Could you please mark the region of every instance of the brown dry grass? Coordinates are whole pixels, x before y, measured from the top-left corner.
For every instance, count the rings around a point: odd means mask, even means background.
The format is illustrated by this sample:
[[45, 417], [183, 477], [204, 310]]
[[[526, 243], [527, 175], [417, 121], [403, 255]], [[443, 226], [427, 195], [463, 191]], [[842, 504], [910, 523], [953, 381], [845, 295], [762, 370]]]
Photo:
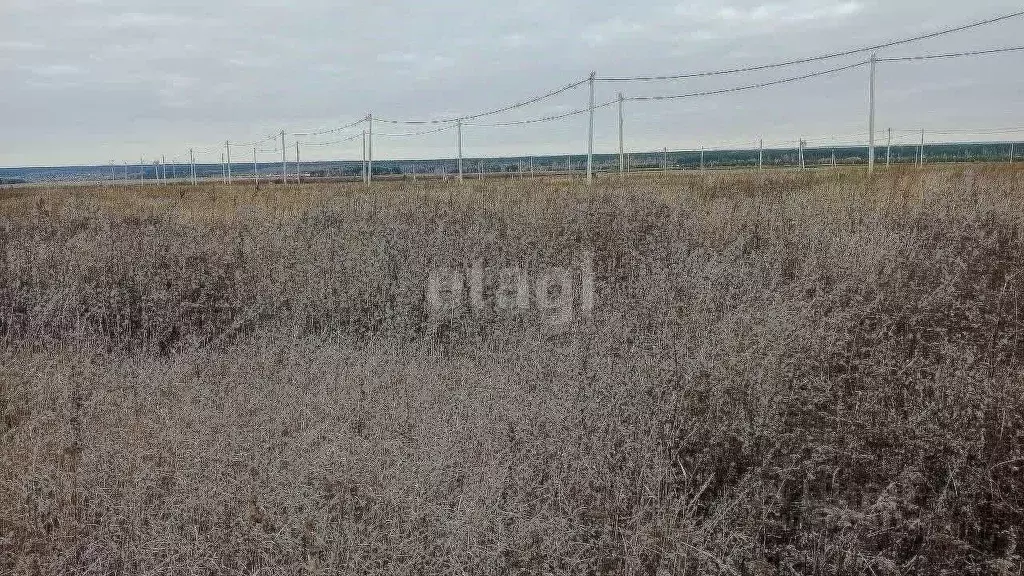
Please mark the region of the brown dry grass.
[[[20, 574], [192, 573], [283, 574], [705, 574], [1021, 574], [1024, 497], [1024, 379], [1019, 289], [1024, 262], [1024, 170], [976, 166], [894, 172], [866, 182], [854, 172], [690, 175], [620, 181], [603, 177], [592, 191], [568, 182], [383, 184], [370, 192], [346, 185], [263, 188], [31, 189], [0, 193], [0, 572]], [[488, 266], [564, 266], [584, 250], [595, 254], [597, 307], [563, 333], [552, 333], [534, 318], [467, 313], [439, 322], [424, 303], [425, 276], [434, 267], [464, 266], [481, 256]]]

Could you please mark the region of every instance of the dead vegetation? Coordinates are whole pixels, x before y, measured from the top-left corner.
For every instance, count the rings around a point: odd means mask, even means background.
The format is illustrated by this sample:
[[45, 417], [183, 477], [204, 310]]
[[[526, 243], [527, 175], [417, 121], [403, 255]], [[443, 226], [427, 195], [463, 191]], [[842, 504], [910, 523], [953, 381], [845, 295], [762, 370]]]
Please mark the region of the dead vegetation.
[[[0, 203], [0, 572], [16, 574], [198, 573], [221, 574], [1021, 574], [1024, 521], [1024, 338], [1020, 316], [1024, 170], [976, 166], [888, 172], [869, 183], [855, 173], [706, 174], [621, 181], [603, 177], [593, 191], [574, 183], [537, 180], [457, 185], [386, 183], [369, 192], [356, 186], [58, 189], [7, 191]], [[564, 266], [583, 251], [595, 255], [596, 308], [555, 334], [534, 317], [467, 312], [438, 320], [423, 299], [427, 273], [436, 267], [466, 267], [481, 257], [489, 268]]]

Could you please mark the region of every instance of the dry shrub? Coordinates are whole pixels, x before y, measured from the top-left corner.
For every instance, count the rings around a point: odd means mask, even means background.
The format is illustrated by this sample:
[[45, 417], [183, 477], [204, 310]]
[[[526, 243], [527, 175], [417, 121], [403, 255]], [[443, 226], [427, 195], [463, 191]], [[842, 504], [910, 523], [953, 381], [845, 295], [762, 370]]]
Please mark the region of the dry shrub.
[[[854, 172], [713, 173], [625, 180], [602, 178], [593, 190], [551, 179], [497, 183], [384, 183], [371, 191], [344, 185], [263, 188], [38, 189], [0, 199], [0, 337], [0, 568], [12, 573], [474, 574], [478, 573], [777, 574], [1020, 574], [1024, 502], [1024, 392], [1018, 294], [1022, 264], [1022, 171], [978, 167], [891, 171], [868, 182]], [[438, 267], [517, 266], [533, 271], [570, 264], [583, 253], [594, 254], [597, 308], [556, 332], [535, 316], [468, 311], [438, 320], [424, 301], [427, 274]]]

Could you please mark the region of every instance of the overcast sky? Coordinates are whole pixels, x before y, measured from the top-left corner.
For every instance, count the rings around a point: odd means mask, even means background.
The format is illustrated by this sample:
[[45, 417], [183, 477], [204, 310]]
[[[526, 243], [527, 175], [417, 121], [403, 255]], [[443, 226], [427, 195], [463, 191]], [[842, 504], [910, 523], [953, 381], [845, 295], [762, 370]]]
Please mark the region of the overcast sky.
[[[385, 118], [432, 119], [476, 112], [534, 96], [597, 71], [599, 76], [664, 74], [749, 65], [859, 47], [1021, 10], [1020, 1], [854, 0], [735, 0], [723, 3], [683, 0], [628, 2], [601, 0], [483, 2], [464, 0], [349, 2], [345, 0], [174, 0], [0, 0], [0, 166], [91, 164], [187, 156], [189, 146], [197, 148], [200, 162], [218, 162], [225, 140], [248, 141], [283, 130], [293, 133], [346, 124], [370, 112]], [[750, 92], [688, 100], [626, 103], [626, 146], [635, 151], [748, 145], [793, 142], [802, 136], [817, 144], [866, 137], [868, 68], [859, 68], [841, 74]], [[878, 127], [905, 130], [1024, 128], [1024, 52], [980, 58], [878, 66]], [[500, 128], [466, 127], [464, 137], [465, 155], [586, 153], [586, 115], [546, 124]], [[607, 101], [620, 90], [628, 96], [682, 93], [769, 80], [852, 62], [856, 57], [748, 75], [659, 83], [597, 84], [597, 101]], [[1024, 44], [1024, 17], [988, 27], [885, 51], [884, 57]], [[455, 132], [411, 138], [386, 136], [409, 128], [376, 125], [376, 158], [450, 157], [455, 154]], [[586, 87], [488, 121], [536, 118], [586, 106]], [[610, 106], [596, 116], [596, 151], [617, 152], [617, 110]], [[360, 139], [333, 146], [303, 148], [303, 159], [359, 159]], [[233, 153], [235, 161], [251, 159], [252, 149]], [[897, 131], [898, 142], [920, 138]], [[275, 159], [271, 142], [262, 160]]]

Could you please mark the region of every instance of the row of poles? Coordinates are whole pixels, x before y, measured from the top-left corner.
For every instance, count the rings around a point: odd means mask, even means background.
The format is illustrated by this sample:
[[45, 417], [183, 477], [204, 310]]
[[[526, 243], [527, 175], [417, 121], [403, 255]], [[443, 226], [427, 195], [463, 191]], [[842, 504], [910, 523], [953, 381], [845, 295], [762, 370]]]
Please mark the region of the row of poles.
[[[368, 185], [372, 182], [372, 128], [362, 133], [363, 157], [361, 172], [364, 183]], [[623, 136], [624, 126], [620, 96], [619, 139], [619, 174], [630, 171], [631, 162], [625, 150]], [[225, 153], [221, 157], [223, 181], [229, 184], [233, 182], [231, 156], [231, 142], [225, 141]], [[915, 166], [923, 166], [925, 158], [925, 132], [922, 128], [914, 159]], [[167, 182], [167, 161], [163, 158], [154, 164], [155, 179], [163, 184]], [[462, 153], [462, 133], [460, 120], [458, 127], [459, 155], [457, 161], [458, 179], [465, 180], [464, 161]], [[300, 141], [295, 140], [295, 182], [302, 184]], [[189, 149], [189, 180], [194, 186], [199, 178], [193, 149]], [[797, 163], [800, 169], [806, 169], [805, 151], [808, 142], [802, 138], [798, 140]], [[892, 129], [889, 128], [884, 165], [890, 166], [892, 162]], [[282, 171], [284, 183], [288, 183], [288, 170], [284, 144], [285, 133], [282, 131]], [[253, 147], [253, 173], [257, 185], [259, 181], [258, 146]], [[764, 166], [764, 142], [762, 138], [758, 144], [757, 168], [761, 170]], [[667, 147], [659, 151], [662, 156], [661, 169], [666, 172], [669, 168], [668, 158], [669, 152]], [[592, 178], [593, 170], [592, 150], [588, 150], [586, 165], [588, 178]], [[869, 145], [869, 172], [874, 170], [874, 136]], [[699, 165], [702, 172], [705, 168], [705, 148], [701, 146]], [[1010, 142], [1009, 163], [1015, 163], [1015, 143]], [[140, 182], [145, 182], [145, 161], [140, 158]], [[522, 175], [526, 173], [525, 166], [520, 159], [517, 174]], [[124, 165], [124, 180], [129, 181], [129, 166], [127, 161]], [[530, 158], [528, 171], [531, 176], [535, 174], [533, 158]], [[570, 155], [566, 162], [566, 171], [571, 173], [573, 169]], [[172, 179], [176, 180], [177, 162], [172, 162]], [[837, 162], [833, 148], [831, 165], [836, 168]], [[483, 177], [483, 167], [481, 161], [478, 166], [479, 178]], [[111, 168], [111, 181], [116, 180], [113, 162]], [[414, 168], [413, 181], [417, 177]], [[447, 172], [443, 177], [447, 181]]]
[[[166, 156], [162, 156], [160, 160], [153, 163], [154, 171], [154, 179], [160, 183], [165, 184], [169, 182], [167, 171], [168, 165], [166, 161]], [[189, 180], [191, 184], [197, 185], [199, 179], [195, 161], [194, 149], [189, 148]], [[145, 183], [146, 162], [144, 158], [140, 157], [139, 165], [139, 181]], [[173, 161], [170, 166], [172, 171], [171, 180], [177, 180], [176, 170], [179, 164], [177, 161]], [[111, 182], [116, 181], [116, 164], [112, 161], [110, 165], [111, 171]], [[124, 162], [124, 181], [129, 181], [129, 166], [128, 162]]]
[[[870, 68], [868, 114], [868, 174], [874, 173], [876, 160], [875, 132], [876, 114], [876, 74], [878, 59], [877, 54], [872, 54], [868, 63]], [[596, 72], [591, 72], [587, 81], [589, 87], [588, 124], [588, 140], [586, 162], [586, 182], [591, 185], [594, 177], [594, 137], [596, 101]], [[372, 112], [363, 119], [367, 126], [362, 132], [362, 178], [367, 187], [373, 183], [373, 138], [374, 118]], [[620, 92], [617, 99], [618, 106], [619, 174], [626, 172], [624, 143], [625, 129], [624, 96]], [[460, 117], [454, 121], [457, 134], [457, 155], [458, 178], [461, 182], [464, 178], [463, 135], [463, 121]], [[225, 152], [222, 156], [222, 176], [229, 185], [232, 181], [231, 142], [225, 141]], [[295, 133], [296, 181], [301, 184], [301, 154], [299, 137], [320, 135], [316, 133]], [[288, 184], [286, 133], [283, 129], [280, 133], [282, 160], [282, 176], [284, 184]], [[253, 145], [253, 161], [255, 180], [259, 181], [259, 144], [270, 139], [266, 139]], [[194, 150], [190, 149], [190, 179], [193, 185], [198, 181], [195, 163]], [[924, 159], [925, 131], [921, 129], [921, 138], [917, 160], [917, 165], [923, 165]], [[889, 140], [886, 153], [886, 166], [891, 164], [892, 130], [888, 129]], [[799, 143], [799, 165], [804, 168], [804, 150], [807, 142], [801, 139]], [[758, 168], [763, 169], [764, 149], [763, 139], [759, 142]], [[163, 161], [163, 181], [166, 181], [166, 163]], [[664, 149], [664, 164], [667, 170], [667, 149]], [[1014, 151], [1011, 143], [1010, 162], [1013, 162]], [[701, 166], [704, 166], [702, 148], [701, 153]], [[124, 175], [127, 181], [127, 163]], [[159, 168], [156, 175], [160, 179]], [[140, 168], [143, 163], [140, 159]]]

